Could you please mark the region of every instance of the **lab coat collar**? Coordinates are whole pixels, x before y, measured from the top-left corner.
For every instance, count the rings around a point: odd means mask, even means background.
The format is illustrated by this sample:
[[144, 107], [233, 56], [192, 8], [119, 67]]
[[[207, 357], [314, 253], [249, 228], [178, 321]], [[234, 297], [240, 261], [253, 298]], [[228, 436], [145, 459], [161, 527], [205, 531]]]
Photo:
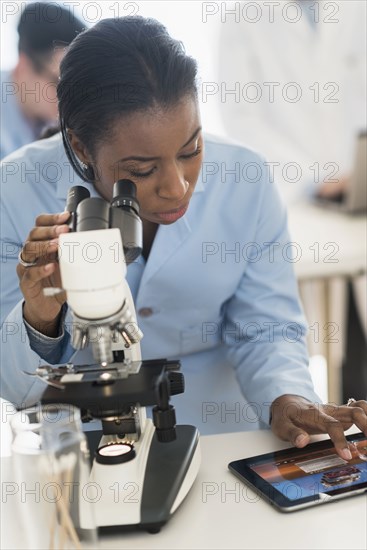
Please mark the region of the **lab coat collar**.
[[138, 303], [141, 297], [140, 291], [145, 285], [164, 265], [171, 258], [178, 252], [183, 244], [190, 235], [192, 231], [188, 218], [187, 212], [185, 215], [174, 223], [169, 225], [160, 225], [154, 240], [144, 271], [139, 288], [137, 299]]

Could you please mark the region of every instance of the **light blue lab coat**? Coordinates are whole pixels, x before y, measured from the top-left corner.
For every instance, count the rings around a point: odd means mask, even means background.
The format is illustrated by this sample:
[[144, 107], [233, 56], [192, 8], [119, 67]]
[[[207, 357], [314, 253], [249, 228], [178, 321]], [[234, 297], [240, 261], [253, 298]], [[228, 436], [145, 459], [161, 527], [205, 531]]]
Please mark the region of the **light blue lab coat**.
[[[185, 394], [173, 398], [179, 423], [191, 422], [204, 433], [249, 430], [268, 423], [270, 403], [283, 393], [301, 395], [313, 402], [320, 401], [312, 386], [305, 343], [305, 322], [298, 298], [293, 266], [292, 246], [287, 230], [286, 212], [270, 179], [264, 159], [254, 152], [237, 145], [206, 136], [203, 166], [187, 214], [173, 224], [159, 227], [147, 263], [142, 258], [129, 266], [127, 278], [134, 296], [138, 323], [145, 336], [141, 343], [143, 358], [180, 358], [186, 381]], [[60, 134], [49, 139], [28, 145], [5, 159], [1, 166], [2, 190], [1, 212], [2, 280], [1, 285], [3, 327], [2, 336], [1, 396], [17, 404], [30, 404], [40, 398], [44, 384], [23, 374], [22, 370], [32, 371], [45, 360], [30, 345], [28, 333], [22, 319], [22, 298], [16, 274], [17, 255], [39, 213], [63, 212], [69, 187], [82, 183], [73, 171], [64, 151]], [[60, 363], [70, 360], [73, 352], [66, 334]], [[93, 360], [89, 349], [77, 353], [72, 361], [79, 363]], [[147, 307], [151, 310], [151, 316], [144, 316]], [[93, 186], [85, 184], [95, 196]]]

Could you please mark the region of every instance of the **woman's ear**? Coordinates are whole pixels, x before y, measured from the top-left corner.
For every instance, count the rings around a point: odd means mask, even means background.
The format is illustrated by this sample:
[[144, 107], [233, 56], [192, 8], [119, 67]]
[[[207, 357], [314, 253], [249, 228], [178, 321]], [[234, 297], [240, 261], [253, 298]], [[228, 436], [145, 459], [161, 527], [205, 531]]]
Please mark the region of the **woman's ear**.
[[72, 130], [67, 130], [67, 133], [70, 144], [74, 152], [80, 161], [82, 163], [86, 165], [90, 165], [92, 161], [88, 152], [85, 146], [75, 134]]

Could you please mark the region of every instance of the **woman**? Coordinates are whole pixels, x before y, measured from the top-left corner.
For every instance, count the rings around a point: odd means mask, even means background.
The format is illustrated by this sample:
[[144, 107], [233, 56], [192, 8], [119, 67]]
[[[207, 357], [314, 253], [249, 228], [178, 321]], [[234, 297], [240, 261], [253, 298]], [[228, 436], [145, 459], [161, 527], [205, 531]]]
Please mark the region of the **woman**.
[[[61, 298], [44, 298], [42, 288], [60, 284], [56, 257], [59, 235], [68, 231], [67, 213], [62, 213], [68, 188], [83, 181], [92, 194], [110, 200], [114, 181], [125, 177], [136, 182], [144, 233], [143, 258], [129, 266], [127, 278], [134, 296], [139, 325], [145, 335], [142, 341], [143, 358], [181, 357], [187, 384], [186, 393], [175, 400], [179, 422], [192, 421], [203, 433], [240, 430], [270, 422], [274, 433], [300, 447], [307, 444], [311, 433], [329, 433], [342, 457], [351, 458], [343, 430], [354, 423], [366, 430], [366, 402], [340, 407], [319, 405], [308, 373], [303, 321], [290, 256], [286, 216], [262, 159], [250, 150], [202, 137], [197, 98], [196, 64], [157, 21], [135, 17], [102, 21], [76, 38], [62, 62], [58, 96], [62, 134], [19, 150], [3, 167], [3, 291], [4, 313], [8, 313], [3, 330], [2, 396], [19, 404], [37, 401], [44, 387], [20, 372], [34, 370], [40, 362], [58, 363], [88, 360], [79, 353], [74, 359], [67, 326], [67, 307]], [[17, 269], [23, 301], [13, 274], [19, 247], [21, 254]], [[246, 409], [233, 375], [252, 406]], [[38, 215], [35, 227], [26, 235], [34, 217], [42, 211], [51, 213]], [[26, 204], [20, 219], [19, 200]]]

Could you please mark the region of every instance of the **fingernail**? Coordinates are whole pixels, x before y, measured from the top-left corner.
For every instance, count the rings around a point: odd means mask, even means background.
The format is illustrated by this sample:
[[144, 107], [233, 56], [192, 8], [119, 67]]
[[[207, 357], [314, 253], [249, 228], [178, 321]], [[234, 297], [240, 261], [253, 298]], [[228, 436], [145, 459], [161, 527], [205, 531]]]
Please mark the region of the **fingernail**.
[[62, 226], [57, 226], [55, 231], [57, 235], [68, 232], [69, 229], [68, 226], [64, 225], [60, 225]]
[[342, 456], [345, 460], [350, 460], [352, 459], [352, 455], [349, 449], [348, 448], [344, 448], [341, 452]]
[[44, 267], [44, 269], [47, 273], [48, 272], [53, 268], [53, 263], [48, 263], [50, 264], [46, 264]]
[[58, 216], [58, 221], [62, 221], [61, 222], [69, 218], [70, 214], [69, 212], [65, 211], [66, 212], [59, 213]]
[[301, 435], [298, 435], [295, 441], [296, 446], [300, 446], [304, 445], [307, 439], [307, 436], [303, 434], [299, 434]]
[[50, 241], [49, 240], [49, 245], [51, 246], [58, 245], [59, 243], [59, 239], [54, 239]]

